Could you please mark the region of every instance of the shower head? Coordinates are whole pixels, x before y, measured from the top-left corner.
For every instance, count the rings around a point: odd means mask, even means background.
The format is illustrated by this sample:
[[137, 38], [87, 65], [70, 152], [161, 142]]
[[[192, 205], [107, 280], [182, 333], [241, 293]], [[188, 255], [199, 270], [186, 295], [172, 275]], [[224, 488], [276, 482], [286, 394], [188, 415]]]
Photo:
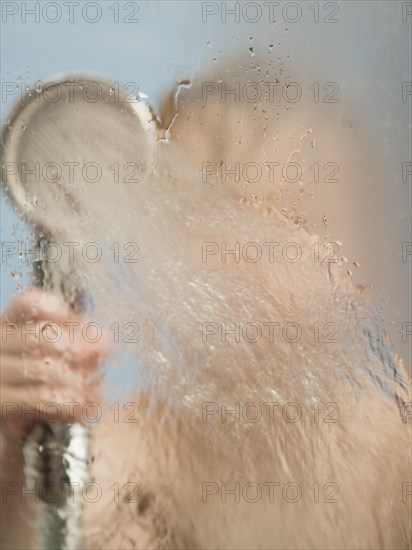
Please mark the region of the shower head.
[[157, 131], [155, 117], [141, 96], [133, 97], [118, 83], [85, 75], [73, 75], [59, 74], [38, 83], [23, 96], [13, 107], [3, 124], [1, 149], [2, 157], [2, 182], [19, 215], [34, 227], [57, 239], [76, 227], [83, 216], [104, 216], [110, 214], [111, 200], [116, 199], [130, 186], [140, 185], [150, 172], [155, 158]]

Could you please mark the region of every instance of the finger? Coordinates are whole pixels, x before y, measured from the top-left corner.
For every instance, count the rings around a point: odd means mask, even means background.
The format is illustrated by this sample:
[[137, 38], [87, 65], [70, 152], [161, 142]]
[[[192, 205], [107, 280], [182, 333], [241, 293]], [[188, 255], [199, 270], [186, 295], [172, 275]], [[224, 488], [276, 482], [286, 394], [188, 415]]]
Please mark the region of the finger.
[[69, 423], [76, 422], [86, 422], [93, 418], [96, 410], [102, 409], [101, 402], [96, 395], [85, 395], [77, 393], [75, 388], [70, 389], [57, 389], [49, 394], [47, 386], [38, 389], [36, 396], [32, 391], [27, 392], [25, 388], [19, 387], [14, 388], [3, 409], [2, 422], [2, 430], [19, 424], [22, 428], [40, 422], [44, 422], [52, 424], [59, 422]]
[[44, 409], [47, 404], [61, 406], [76, 402], [81, 407], [90, 402], [100, 402], [102, 398], [100, 376], [96, 375], [92, 376], [74, 370], [64, 361], [47, 357], [40, 360], [32, 360], [25, 365], [23, 374], [21, 363], [13, 362], [13, 356], [10, 361], [11, 368], [7, 369], [6, 375], [2, 381], [2, 408], [14, 403], [20, 408], [30, 411], [41, 404]]
[[[91, 322], [74, 314], [71, 321], [66, 318], [60, 321], [45, 319], [20, 321], [19, 323], [9, 321], [1, 323], [0, 327], [1, 331], [2, 353], [17, 354], [20, 358], [23, 354], [37, 356], [47, 355], [56, 356], [61, 355], [74, 366], [79, 365], [89, 368], [95, 366], [108, 355], [110, 348], [108, 334], [97, 325], [97, 334], [84, 329]], [[11, 318], [16, 321], [18, 317], [24, 318], [26, 314], [15, 314], [12, 309]], [[13, 307], [20, 307], [24, 302], [14, 302]]]
[[102, 361], [106, 358], [110, 350], [108, 338], [104, 331], [99, 327], [97, 332], [92, 334], [84, 330], [90, 321], [80, 319], [75, 328], [72, 324], [70, 331], [65, 324], [52, 323], [47, 321], [39, 321], [39, 331], [42, 336], [42, 344], [39, 349], [40, 353], [49, 354], [53, 356], [59, 356], [74, 368], [81, 370], [89, 370], [94, 368]]
[[48, 293], [38, 289], [32, 289], [25, 293], [14, 298], [9, 305], [4, 313], [5, 319], [10, 322], [17, 323], [42, 319], [47, 319], [59, 322], [66, 320], [78, 320], [78, 315], [64, 301], [62, 297], [58, 295]]

